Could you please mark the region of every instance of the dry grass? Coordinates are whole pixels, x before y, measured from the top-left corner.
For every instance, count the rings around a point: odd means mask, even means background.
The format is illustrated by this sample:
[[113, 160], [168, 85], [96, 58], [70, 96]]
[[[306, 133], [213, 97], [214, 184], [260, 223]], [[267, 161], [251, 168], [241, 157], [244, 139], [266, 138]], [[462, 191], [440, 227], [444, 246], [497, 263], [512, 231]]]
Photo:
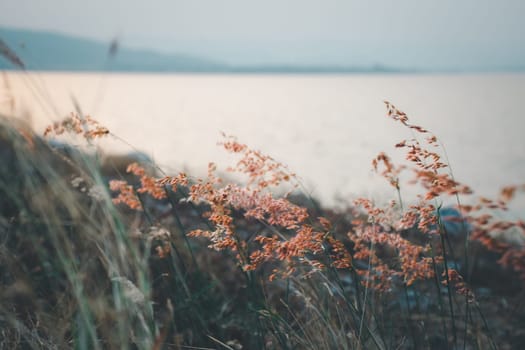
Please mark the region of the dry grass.
[[[320, 209], [315, 200], [300, 194], [298, 179], [286, 166], [226, 135], [221, 145], [239, 158], [228, 170], [245, 176], [245, 183], [230, 182], [211, 162], [206, 178], [194, 178], [185, 174], [165, 175], [146, 159], [105, 156], [81, 152], [48, 138], [71, 132], [91, 143], [112, 133], [93, 119], [74, 113], [46, 130], [44, 139], [25, 126], [4, 118], [0, 122], [0, 233], [0, 348], [75, 348], [186, 349], [191, 348], [264, 349], [519, 348], [525, 345], [525, 336], [520, 326], [525, 316], [520, 293], [525, 276], [524, 223], [499, 221], [492, 212], [505, 209], [508, 203], [524, 186], [508, 186], [497, 199], [480, 198], [471, 205], [463, 205], [463, 197], [473, 196], [471, 188], [456, 181], [439, 152], [439, 139], [421, 127], [411, 124], [406, 114], [387, 102], [387, 116], [407, 128], [412, 137], [395, 145], [406, 154], [406, 164], [396, 165], [382, 152], [371, 164], [399, 193], [387, 207], [380, 207], [363, 197], [344, 210]], [[410, 171], [423, 192], [416, 198], [404, 199], [400, 173]], [[444, 208], [441, 204], [445, 197], [456, 198], [456, 208]], [[501, 233], [513, 230], [515, 241], [503, 241]]]

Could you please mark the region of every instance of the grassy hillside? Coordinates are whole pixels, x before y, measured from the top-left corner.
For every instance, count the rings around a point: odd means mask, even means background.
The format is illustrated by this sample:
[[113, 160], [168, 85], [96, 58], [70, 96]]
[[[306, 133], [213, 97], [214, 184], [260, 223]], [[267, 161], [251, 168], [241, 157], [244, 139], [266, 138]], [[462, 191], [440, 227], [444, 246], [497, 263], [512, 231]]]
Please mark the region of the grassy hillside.
[[[388, 207], [378, 207], [364, 197], [345, 209], [320, 208], [315, 200], [300, 193], [296, 176], [270, 157], [227, 136], [221, 145], [240, 160], [230, 169], [246, 177], [244, 184], [231, 182], [210, 162], [208, 177], [196, 178], [186, 174], [164, 174], [146, 156], [137, 153], [121, 156], [103, 154], [94, 146], [99, 138], [111, 136], [111, 132], [89, 117], [73, 114], [45, 130], [45, 138], [19, 122], [6, 118], [0, 118], [0, 282], [0, 348], [65, 349], [188, 349], [379, 349], [410, 348], [427, 349], [466, 348], [487, 349], [524, 347], [525, 339], [521, 325], [525, 316], [523, 298], [524, 222], [503, 222], [493, 215], [524, 187], [506, 187], [498, 200], [481, 199], [479, 205], [444, 208], [435, 205], [441, 196], [469, 195], [470, 189], [452, 179], [434, 149], [437, 140], [421, 127], [410, 124], [405, 114], [388, 103], [388, 115], [416, 133], [417, 143], [412, 139], [396, 145], [407, 150], [408, 162], [425, 190], [417, 206], [402, 197], [398, 174], [404, 170], [382, 153], [374, 160], [374, 168], [401, 192]], [[87, 147], [84, 152], [60, 141], [63, 134], [75, 134]], [[279, 196], [272, 188], [290, 189], [289, 195]]]

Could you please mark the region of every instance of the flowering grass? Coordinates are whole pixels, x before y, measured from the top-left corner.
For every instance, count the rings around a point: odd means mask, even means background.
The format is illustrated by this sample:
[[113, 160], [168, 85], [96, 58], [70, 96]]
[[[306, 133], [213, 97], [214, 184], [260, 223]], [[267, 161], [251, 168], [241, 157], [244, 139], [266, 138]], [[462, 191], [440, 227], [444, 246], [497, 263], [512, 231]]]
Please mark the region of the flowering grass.
[[[440, 140], [422, 127], [412, 124], [407, 115], [386, 101], [386, 116], [406, 129], [410, 136], [393, 147], [405, 154], [405, 164], [394, 164], [386, 153], [379, 153], [371, 165], [399, 194], [385, 207], [365, 198], [356, 198], [344, 211], [319, 207], [314, 199], [300, 193], [299, 178], [283, 164], [225, 134], [219, 145], [239, 159], [225, 171], [243, 176], [245, 181], [233, 182], [211, 162], [206, 177], [197, 178], [184, 173], [166, 175], [150, 161], [131, 157], [120, 158], [79, 151], [57, 141], [65, 133], [76, 135], [89, 145], [114, 134], [92, 118], [76, 112], [46, 129], [41, 137], [25, 126], [6, 119], [0, 125], [0, 153], [5, 165], [0, 172], [0, 291], [0, 347], [21, 348], [248, 349], [520, 348], [525, 342], [520, 325], [525, 314], [519, 293], [525, 280], [524, 221], [501, 221], [497, 216], [525, 186], [509, 186], [502, 189], [500, 199], [476, 198], [472, 189], [456, 180], [441, 153]], [[417, 186], [422, 192], [415, 198], [403, 198], [404, 186]], [[455, 200], [454, 209], [443, 205], [448, 197]], [[401, 182], [403, 173], [413, 174], [408, 184]], [[511, 230], [518, 241], [505, 239]]]

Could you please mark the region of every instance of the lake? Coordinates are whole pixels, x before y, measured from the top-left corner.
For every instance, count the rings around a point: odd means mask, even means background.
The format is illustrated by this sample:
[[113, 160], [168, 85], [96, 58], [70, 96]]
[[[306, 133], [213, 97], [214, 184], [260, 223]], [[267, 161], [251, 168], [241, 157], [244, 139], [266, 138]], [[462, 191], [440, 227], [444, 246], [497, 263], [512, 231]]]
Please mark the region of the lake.
[[[8, 72], [0, 92], [0, 102], [4, 111], [11, 109], [4, 96], [13, 95], [15, 99], [14, 114], [31, 120], [37, 130], [42, 131], [47, 125], [74, 110], [73, 96], [85, 114], [90, 114], [122, 139], [151, 156], [164, 167], [175, 171], [184, 169], [198, 175], [205, 173], [208, 162], [213, 161], [224, 167], [233, 161], [217, 145], [223, 131], [285, 163], [300, 176], [307, 191], [327, 204], [334, 205], [337, 197], [349, 201], [361, 195], [383, 200], [393, 195], [393, 191], [371, 171], [371, 159], [383, 150], [401, 160], [401, 155], [392, 147], [401, 140], [412, 137], [409, 131], [386, 117], [383, 100], [388, 100], [407, 113], [412, 122], [432, 130], [444, 143], [456, 179], [472, 186], [479, 195], [495, 195], [503, 185], [525, 183], [525, 118], [523, 106], [525, 102], [525, 74], [441, 75], [180, 75], [29, 72], [25, 74]], [[129, 152], [133, 149], [119, 140], [105, 140], [101, 145], [112, 152]], [[520, 217], [525, 209], [525, 201], [519, 199], [513, 207]], [[406, 197], [410, 198], [415, 189], [405, 188]]]

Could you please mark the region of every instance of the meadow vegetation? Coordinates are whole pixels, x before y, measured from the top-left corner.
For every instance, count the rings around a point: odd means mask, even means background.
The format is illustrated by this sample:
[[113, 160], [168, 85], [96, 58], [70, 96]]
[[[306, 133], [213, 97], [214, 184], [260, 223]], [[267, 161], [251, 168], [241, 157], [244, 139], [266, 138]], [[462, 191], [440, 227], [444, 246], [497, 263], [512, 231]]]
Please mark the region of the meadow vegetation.
[[[350, 199], [344, 208], [327, 208], [303, 193], [299, 178], [282, 163], [226, 134], [219, 145], [238, 159], [224, 171], [212, 162], [204, 178], [183, 173], [167, 174], [143, 154], [106, 155], [95, 146], [100, 137], [118, 137], [94, 119], [77, 111], [48, 127], [41, 135], [20, 121], [6, 117], [0, 118], [0, 341], [0, 349], [320, 349], [511, 349], [525, 346], [523, 287], [525, 279], [525, 223], [521, 220], [503, 220], [501, 214], [515, 195], [525, 190], [525, 184], [504, 187], [499, 198], [477, 198], [470, 187], [455, 180], [437, 136], [410, 121], [407, 115], [386, 101], [387, 122], [400, 123], [410, 136], [394, 146], [405, 155], [405, 164], [395, 164], [386, 153], [380, 153], [370, 164], [395, 190], [398, 196], [382, 206], [367, 198]], [[87, 146], [80, 149], [61, 140], [64, 134], [73, 135]], [[416, 186], [422, 192], [414, 198], [403, 198], [404, 186]], [[11, 53], [0, 45], [0, 54]], [[235, 181], [227, 173], [236, 173]]]

